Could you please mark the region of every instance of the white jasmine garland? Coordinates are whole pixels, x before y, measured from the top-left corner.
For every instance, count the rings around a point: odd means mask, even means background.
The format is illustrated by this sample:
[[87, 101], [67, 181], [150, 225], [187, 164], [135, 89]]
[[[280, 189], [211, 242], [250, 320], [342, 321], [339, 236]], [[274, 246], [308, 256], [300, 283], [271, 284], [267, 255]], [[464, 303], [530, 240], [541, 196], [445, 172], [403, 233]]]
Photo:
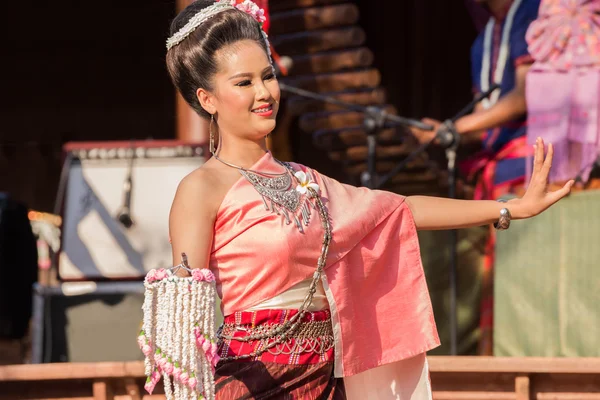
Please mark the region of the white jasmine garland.
[[166, 399], [169, 400], [175, 399], [172, 386], [174, 383], [170, 376], [165, 371], [163, 374], [164, 381], [163, 379], [163, 382], [165, 394]]
[[145, 387], [150, 394], [162, 376], [167, 400], [200, 399], [214, 400], [214, 379], [211, 366], [204, 352], [197, 349], [195, 330], [196, 326], [208, 337], [211, 343], [215, 341], [214, 322], [214, 298], [216, 294], [213, 275], [207, 270], [195, 270], [191, 278], [181, 278], [162, 270], [151, 270], [146, 278], [143, 311], [143, 329], [138, 338], [138, 343], [144, 352], [147, 381]]
[[184, 281], [180, 283], [180, 289], [182, 294], [183, 302], [182, 312], [183, 318], [183, 328], [182, 353], [181, 357], [182, 361], [182, 370], [184, 371], [182, 375], [185, 374], [186, 379], [182, 379], [181, 383], [183, 395], [183, 398], [188, 399], [189, 395], [188, 385], [189, 379], [189, 375], [191, 371], [190, 364], [188, 361], [190, 357], [189, 353], [191, 349], [189, 345], [190, 334], [190, 330], [193, 329], [190, 325], [191, 314], [190, 311], [190, 300], [191, 294], [188, 282]]
[[178, 379], [181, 373], [181, 350], [182, 320], [181, 322], [182, 314], [182, 297], [177, 284], [176, 285], [176, 299], [175, 313], [174, 336], [173, 342], [174, 348], [173, 358], [175, 367], [174, 378], [174, 387], [175, 399], [182, 399], [182, 394], [180, 390], [180, 386]]
[[192, 339], [193, 344], [191, 347], [191, 351], [193, 355], [193, 359], [191, 360], [194, 366], [194, 371], [196, 383], [195, 389], [197, 393], [205, 394], [209, 390], [204, 383], [203, 374], [203, 370], [206, 366], [207, 360], [199, 350], [197, 344], [196, 332], [201, 329], [201, 325], [200, 320], [203, 316], [203, 298], [204, 298], [203, 294], [204, 288], [208, 285], [199, 285], [195, 287], [194, 294], [194, 306], [193, 319], [194, 323]]
[[[205, 314], [207, 318], [210, 322], [210, 328], [208, 332], [210, 335], [212, 342], [216, 343], [217, 341], [215, 323], [216, 311], [215, 307], [216, 297], [216, 291], [214, 287], [208, 285], [208, 289], [207, 297], [209, 300], [210, 307], [208, 309], [213, 311]], [[210, 385], [210, 389], [208, 393], [210, 393], [210, 400], [215, 400], [215, 384], [214, 379], [209, 380]], [[217, 354], [217, 352], [214, 353]], [[212, 370], [211, 373], [212, 376]]]
[[157, 289], [158, 293], [157, 300], [157, 312], [155, 330], [154, 336], [155, 338], [155, 347], [152, 356], [154, 361], [154, 365], [156, 365], [156, 355], [158, 351], [162, 350], [165, 346], [166, 342], [166, 338], [168, 315], [167, 311], [165, 307], [166, 303], [166, 295], [167, 289], [165, 285], [160, 285]]
[[[168, 313], [169, 317], [168, 328], [166, 335], [167, 339], [166, 348], [171, 367], [171, 369], [174, 364], [175, 332], [177, 322], [175, 318], [176, 318], [176, 282], [172, 279], [166, 282], [168, 289]], [[176, 384], [174, 380], [171, 380], [171, 382], [174, 386]], [[170, 387], [169, 389], [171, 393], [174, 389]]]
[[[143, 306], [143, 319], [142, 330], [138, 337], [138, 342], [140, 346], [148, 345], [146, 339], [151, 343], [153, 342], [152, 329], [152, 316], [154, 315], [153, 310], [153, 302], [155, 298], [152, 288], [146, 287]], [[149, 377], [152, 371], [152, 366], [150, 358], [145, 357], [144, 364], [145, 362], [145, 375]]]
[[[170, 362], [170, 366], [169, 370], [173, 370], [175, 363], [175, 347], [177, 342], [176, 337], [176, 328], [178, 323], [176, 319], [176, 300], [177, 292], [176, 287], [177, 285], [175, 279], [171, 279], [167, 284], [169, 288], [169, 322], [167, 335], [168, 339], [167, 341], [168, 355]], [[174, 389], [177, 383], [174, 377], [171, 381], [172, 386], [169, 390], [173, 393]]]
[[189, 353], [188, 368], [189, 379], [188, 383], [190, 399], [194, 399], [198, 397], [199, 390], [197, 375], [197, 356], [194, 331], [197, 319], [196, 313], [197, 307], [196, 303], [198, 300], [198, 292], [199, 288], [190, 282], [187, 290], [190, 292], [189, 317], [188, 342]]
[[[202, 373], [203, 390], [206, 394], [210, 392], [210, 385], [211, 381], [210, 376], [211, 371], [209, 366], [204, 353], [202, 349], [198, 349], [198, 353], [202, 355], [199, 358], [206, 361], [201, 363]], [[200, 333], [201, 337], [206, 335], [206, 315], [202, 315], [199, 321]], [[207, 297], [206, 288], [202, 288], [201, 305], [202, 309], [208, 309], [208, 301]]]

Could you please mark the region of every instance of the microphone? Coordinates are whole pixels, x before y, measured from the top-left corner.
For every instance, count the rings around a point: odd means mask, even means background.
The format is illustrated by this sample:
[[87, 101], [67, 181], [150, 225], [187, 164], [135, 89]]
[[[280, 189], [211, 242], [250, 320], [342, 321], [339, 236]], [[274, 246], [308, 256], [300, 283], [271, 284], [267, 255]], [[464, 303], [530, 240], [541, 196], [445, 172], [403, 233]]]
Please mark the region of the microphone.
[[451, 119], [445, 120], [436, 133], [436, 139], [440, 146], [447, 148], [458, 144], [460, 136], [455, 127], [454, 122], [464, 115], [472, 111], [472, 110], [479, 102], [488, 97], [497, 89], [501, 86], [498, 84], [494, 84], [486, 91], [478, 94], [473, 100]]
[[131, 151], [131, 155], [127, 175], [123, 185], [123, 204], [117, 216], [117, 220], [126, 228], [128, 229], [132, 227], [134, 223], [131, 216], [131, 199], [133, 184], [132, 176], [133, 168], [133, 163], [135, 156], [135, 147], [132, 141]]
[[444, 121], [436, 133], [435, 139], [436, 139], [438, 144], [444, 148], [448, 148], [459, 143], [459, 135], [452, 120], [448, 119], [449, 120]]

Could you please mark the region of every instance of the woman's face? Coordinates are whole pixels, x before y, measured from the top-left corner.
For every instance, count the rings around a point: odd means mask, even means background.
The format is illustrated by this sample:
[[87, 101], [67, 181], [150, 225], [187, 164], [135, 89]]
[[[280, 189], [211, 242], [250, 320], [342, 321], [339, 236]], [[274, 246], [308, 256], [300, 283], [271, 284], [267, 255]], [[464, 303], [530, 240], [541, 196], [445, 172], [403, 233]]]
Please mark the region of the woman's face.
[[201, 103], [205, 109], [216, 117], [220, 132], [254, 140], [262, 138], [268, 134], [275, 128], [280, 96], [280, 89], [273, 68], [265, 51], [255, 41], [245, 40], [228, 46], [217, 52], [216, 57], [219, 66], [217, 74], [213, 77], [213, 90], [209, 92], [199, 88], [197, 94]]

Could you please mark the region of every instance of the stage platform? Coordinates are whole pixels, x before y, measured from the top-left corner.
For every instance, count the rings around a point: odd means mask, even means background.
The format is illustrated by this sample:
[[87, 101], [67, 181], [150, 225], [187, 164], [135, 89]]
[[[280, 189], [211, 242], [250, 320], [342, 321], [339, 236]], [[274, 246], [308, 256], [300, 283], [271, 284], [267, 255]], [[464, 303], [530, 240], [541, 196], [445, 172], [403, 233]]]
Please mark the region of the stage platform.
[[[433, 356], [429, 358], [434, 399], [441, 400], [600, 400], [600, 358], [542, 358], [464, 357]], [[165, 398], [161, 394], [146, 395], [143, 389], [143, 362], [104, 362], [100, 363], [66, 363], [6, 366], [0, 366], [0, 400], [152, 400]]]

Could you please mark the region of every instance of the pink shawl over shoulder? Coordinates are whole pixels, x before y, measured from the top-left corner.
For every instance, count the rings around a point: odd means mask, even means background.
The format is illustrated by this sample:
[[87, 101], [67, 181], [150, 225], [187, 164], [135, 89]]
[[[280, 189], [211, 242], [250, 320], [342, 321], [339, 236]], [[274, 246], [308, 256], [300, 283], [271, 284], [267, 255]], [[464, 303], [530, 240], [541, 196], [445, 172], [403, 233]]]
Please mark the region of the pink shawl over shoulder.
[[[336, 348], [335, 376], [350, 376], [378, 366], [411, 357], [437, 347], [439, 342], [430, 300], [422, 266], [415, 224], [404, 197], [389, 192], [377, 191], [345, 185], [298, 164], [292, 164], [294, 169], [307, 172], [320, 187], [322, 200], [329, 213], [333, 235], [323, 281], [332, 314]], [[265, 210], [261, 197], [247, 180], [242, 177], [229, 190], [218, 212], [215, 228], [210, 267], [215, 274], [225, 316], [243, 310], [281, 293], [298, 282], [312, 277], [320, 254], [323, 232], [317, 212], [313, 210], [310, 224], [301, 232], [292, 224], [287, 225], [282, 217]], [[251, 168], [265, 172], [277, 172], [271, 154], [267, 153]]]

